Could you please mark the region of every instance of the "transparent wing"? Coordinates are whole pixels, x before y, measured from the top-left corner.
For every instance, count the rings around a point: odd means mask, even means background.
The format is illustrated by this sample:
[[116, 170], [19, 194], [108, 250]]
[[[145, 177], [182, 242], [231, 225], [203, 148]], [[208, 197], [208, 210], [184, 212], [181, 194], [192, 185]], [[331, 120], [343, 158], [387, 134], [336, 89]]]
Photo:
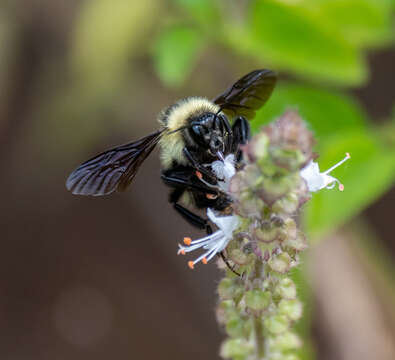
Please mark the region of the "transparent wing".
[[264, 105], [269, 98], [276, 84], [277, 76], [273, 71], [265, 69], [260, 70], [256, 70], [249, 73], [241, 78], [222, 94], [215, 98], [213, 102], [220, 106], [221, 110], [230, 116], [243, 116], [250, 120], [254, 117], [257, 110]]
[[115, 191], [124, 191], [132, 181], [138, 170], [143, 162], [153, 150], [160, 138], [162, 131], [158, 131], [145, 137], [133, 142], [115, 147], [102, 153], [83, 163], [71, 173], [66, 182], [66, 186], [73, 194], [80, 195], [85, 195], [100, 196], [109, 194]]

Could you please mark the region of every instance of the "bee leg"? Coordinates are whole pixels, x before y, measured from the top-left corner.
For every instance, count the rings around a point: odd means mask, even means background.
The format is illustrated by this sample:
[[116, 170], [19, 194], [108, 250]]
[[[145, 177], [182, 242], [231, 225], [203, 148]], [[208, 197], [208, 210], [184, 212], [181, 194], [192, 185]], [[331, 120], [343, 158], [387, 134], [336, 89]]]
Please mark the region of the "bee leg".
[[[206, 194], [211, 194], [216, 195], [217, 193], [216, 189], [211, 188], [200, 181], [192, 181], [191, 176], [188, 172], [182, 173], [169, 170], [170, 171], [163, 172], [161, 176], [162, 179], [165, 184], [172, 187], [176, 189], [182, 189], [183, 193], [186, 190], [191, 189], [199, 191]], [[177, 201], [170, 200], [170, 202], [174, 203], [178, 201], [178, 198]], [[179, 197], [183, 194], [181, 193]]]
[[188, 222], [192, 225], [200, 229], [205, 229], [207, 233], [207, 234], [211, 234], [212, 232], [210, 225], [208, 224], [208, 220], [204, 219], [198, 215], [189, 210], [183, 206], [177, 203], [174, 203], [173, 206], [176, 211]]
[[244, 117], [240, 116], [238, 117], [237, 117], [232, 127], [233, 137], [232, 151], [236, 156], [236, 160], [238, 163], [241, 159], [241, 155], [240, 145], [246, 144], [248, 141], [250, 137], [250, 127], [248, 122]]
[[214, 173], [213, 173], [198, 162], [198, 161], [195, 157], [188, 149], [189, 148], [184, 147], [183, 152], [185, 156], [194, 168], [201, 173], [206, 176], [215, 183], [217, 182], [217, 178]]

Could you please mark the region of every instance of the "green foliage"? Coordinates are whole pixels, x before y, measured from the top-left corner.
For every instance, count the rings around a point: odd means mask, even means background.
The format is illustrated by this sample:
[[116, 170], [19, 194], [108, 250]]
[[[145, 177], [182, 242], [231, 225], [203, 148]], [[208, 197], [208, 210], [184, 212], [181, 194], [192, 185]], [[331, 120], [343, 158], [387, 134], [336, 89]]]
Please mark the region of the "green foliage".
[[[205, 41], [230, 47], [235, 53], [254, 59], [259, 63], [263, 61], [275, 69], [293, 73], [301, 77], [346, 86], [362, 85], [367, 79], [367, 70], [364, 51], [368, 48], [382, 46], [391, 42], [394, 38], [393, 19], [394, 2], [387, 0], [319, 0], [288, 1], [270, 0], [254, 0], [246, 3], [214, 1], [182, 0], [174, 0], [175, 4], [179, 5], [190, 25], [205, 35]], [[188, 62], [192, 68], [194, 62]]]
[[322, 79], [346, 85], [360, 84], [365, 80], [366, 70], [360, 54], [357, 50], [346, 41], [342, 35], [334, 31], [323, 22], [321, 17], [312, 14], [303, 7], [292, 6], [276, 1], [256, 0], [251, 10], [250, 32], [255, 45], [252, 49], [257, 55], [262, 53], [262, 58], [275, 65], [277, 69], [286, 69], [300, 75]]
[[336, 27], [339, 32], [349, 43], [361, 48], [366, 47], [382, 45], [390, 41], [394, 34], [392, 13], [394, 9], [394, 2], [390, 0], [326, 0], [322, 1], [312, 1], [313, 11], [318, 13], [330, 23], [332, 27]]
[[172, 0], [177, 4], [184, 9], [187, 13], [189, 15], [198, 23], [203, 27], [212, 25], [216, 23], [219, 19], [219, 9], [218, 2], [210, 0]]
[[348, 129], [364, 126], [367, 122], [367, 118], [365, 113], [354, 99], [340, 91], [331, 91], [316, 87], [289, 83], [278, 85], [269, 101], [258, 113], [252, 124], [253, 131], [257, 131], [260, 127], [280, 115], [286, 110], [290, 108], [297, 109], [300, 114], [310, 125], [319, 144], [321, 138], [325, 137], [333, 133], [342, 132]]
[[179, 86], [185, 81], [197, 59], [197, 56], [202, 47], [203, 43], [198, 32], [194, 29], [183, 26], [178, 26], [166, 29], [159, 35], [154, 45], [154, 67], [162, 81], [169, 86]]

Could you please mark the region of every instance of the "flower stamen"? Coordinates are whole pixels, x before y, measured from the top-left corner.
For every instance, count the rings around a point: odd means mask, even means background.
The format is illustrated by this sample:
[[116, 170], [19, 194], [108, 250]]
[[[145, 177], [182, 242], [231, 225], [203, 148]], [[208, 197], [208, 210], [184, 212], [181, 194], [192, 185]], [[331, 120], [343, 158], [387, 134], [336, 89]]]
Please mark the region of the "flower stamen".
[[351, 158], [351, 157], [349, 153], [346, 153], [346, 156], [340, 161], [324, 172], [323, 174], [328, 174], [333, 170], [341, 165], [346, 161]]
[[208, 208], [207, 213], [208, 217], [219, 229], [215, 232], [202, 238], [193, 241], [188, 237], [183, 238], [185, 246], [179, 244], [178, 254], [184, 254], [201, 248], [205, 250], [205, 252], [193, 261], [188, 261], [188, 265], [192, 270], [195, 264], [201, 261], [203, 264], [207, 264], [214, 256], [222, 251], [233, 237], [233, 231], [238, 227], [239, 221], [238, 217], [234, 215], [226, 216], [216, 216], [212, 210]]

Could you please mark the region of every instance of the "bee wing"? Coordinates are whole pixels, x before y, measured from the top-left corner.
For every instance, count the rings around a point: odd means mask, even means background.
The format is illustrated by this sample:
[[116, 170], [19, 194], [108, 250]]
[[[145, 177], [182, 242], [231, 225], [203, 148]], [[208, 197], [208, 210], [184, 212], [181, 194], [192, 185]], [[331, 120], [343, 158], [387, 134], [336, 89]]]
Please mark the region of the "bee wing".
[[260, 70], [256, 70], [249, 73], [241, 78], [222, 94], [215, 98], [213, 102], [220, 106], [221, 110], [228, 115], [235, 116], [243, 116], [251, 120], [255, 115], [256, 110], [263, 106], [269, 98], [276, 84], [277, 76], [273, 71], [265, 69]]
[[83, 163], [71, 173], [66, 182], [66, 186], [73, 194], [80, 195], [87, 195], [100, 196], [109, 194], [117, 190], [123, 192], [132, 181], [139, 168], [143, 162], [152, 151], [160, 138], [162, 131], [158, 131], [145, 137], [133, 142], [115, 147], [102, 153]]

